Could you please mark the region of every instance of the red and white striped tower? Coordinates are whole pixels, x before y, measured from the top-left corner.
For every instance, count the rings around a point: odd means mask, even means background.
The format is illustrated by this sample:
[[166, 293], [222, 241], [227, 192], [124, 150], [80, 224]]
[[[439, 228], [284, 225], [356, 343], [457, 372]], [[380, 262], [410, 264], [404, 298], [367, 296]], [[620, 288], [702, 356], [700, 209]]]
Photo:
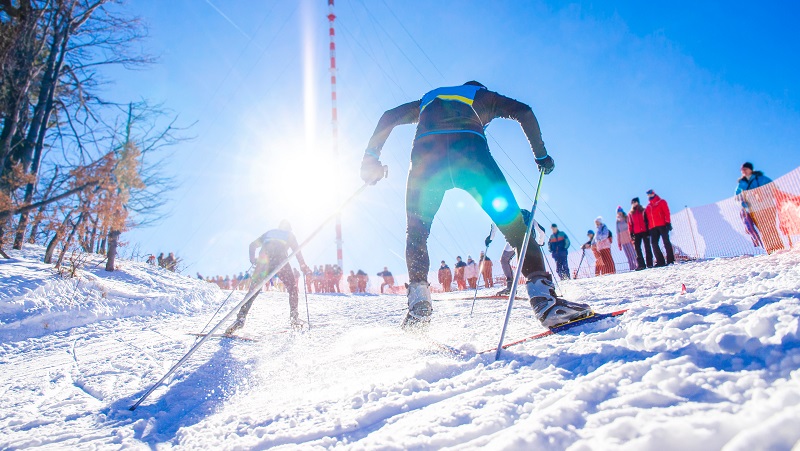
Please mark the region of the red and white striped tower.
[[[338, 163], [338, 120], [337, 101], [336, 78], [337, 71], [336, 66], [335, 32], [334, 23], [336, 17], [334, 13], [334, 0], [328, 0], [329, 12], [327, 17], [329, 21], [329, 34], [330, 42], [329, 46], [330, 56], [331, 103], [332, 107], [332, 145], [334, 158]], [[343, 270], [343, 245], [341, 221], [341, 216], [339, 212], [336, 217], [335, 226], [336, 233], [337, 259], [338, 266]]]

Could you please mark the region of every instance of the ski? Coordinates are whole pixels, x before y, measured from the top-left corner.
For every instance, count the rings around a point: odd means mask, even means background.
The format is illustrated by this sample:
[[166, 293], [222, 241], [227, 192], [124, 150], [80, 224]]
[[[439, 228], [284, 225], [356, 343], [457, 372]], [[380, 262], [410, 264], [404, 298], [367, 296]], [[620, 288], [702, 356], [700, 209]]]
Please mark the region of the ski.
[[[499, 296], [497, 295], [488, 295], [486, 296], [477, 296], [476, 300], [477, 299], [492, 300], [508, 300], [508, 295]], [[468, 297], [462, 298], [461, 297], [457, 298], [434, 299], [432, 300], [439, 302], [450, 301], [472, 300], [472, 297]], [[522, 300], [528, 300], [527, 298], [515, 297], [515, 299]]]
[[[187, 333], [187, 335], [198, 337], [202, 337], [209, 336], [209, 338], [223, 338], [240, 340], [250, 342], [257, 342], [258, 340], [251, 338], [238, 335], [230, 334], [214, 334], [208, 335], [210, 334], [192, 333]], [[284, 333], [289, 331], [281, 331], [280, 333]]]
[[[617, 311], [608, 313], [594, 313], [590, 316], [570, 321], [551, 328], [541, 333], [505, 344], [501, 347], [504, 349], [530, 341], [539, 339], [560, 333], [581, 325], [599, 321], [608, 318], [616, 317], [624, 314], [629, 309], [627, 309]], [[479, 352], [478, 354], [483, 354], [496, 351], [496, 347]]]

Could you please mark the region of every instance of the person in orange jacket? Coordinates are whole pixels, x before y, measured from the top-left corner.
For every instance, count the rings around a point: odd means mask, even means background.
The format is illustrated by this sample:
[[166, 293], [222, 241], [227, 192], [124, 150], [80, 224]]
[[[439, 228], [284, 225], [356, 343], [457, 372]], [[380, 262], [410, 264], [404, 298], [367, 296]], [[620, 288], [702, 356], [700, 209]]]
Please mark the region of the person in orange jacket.
[[453, 279], [453, 275], [451, 270], [444, 260], [443, 260], [440, 267], [438, 271], [438, 280], [441, 285], [444, 292], [450, 292]]
[[483, 276], [486, 288], [490, 288], [494, 286], [493, 281], [492, 269], [493, 265], [492, 260], [486, 255], [484, 251], [481, 251], [480, 258], [481, 264], [480, 271]]

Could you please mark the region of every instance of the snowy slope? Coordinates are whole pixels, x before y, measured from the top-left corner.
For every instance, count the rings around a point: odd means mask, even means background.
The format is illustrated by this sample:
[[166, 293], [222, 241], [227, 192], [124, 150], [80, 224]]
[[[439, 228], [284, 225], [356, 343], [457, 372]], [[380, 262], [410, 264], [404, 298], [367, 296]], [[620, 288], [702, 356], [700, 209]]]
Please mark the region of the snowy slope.
[[[107, 288], [107, 296], [82, 310], [65, 302], [67, 289], [25, 255], [0, 266], [3, 322], [0, 326], [0, 448], [115, 448], [262, 449], [266, 448], [425, 449], [455, 448], [526, 449], [699, 449], [789, 449], [800, 446], [800, 252], [773, 255], [683, 264], [679, 266], [562, 283], [565, 297], [590, 302], [600, 311], [629, 307], [628, 314], [508, 349], [501, 362], [473, 352], [495, 346], [505, 302], [479, 300], [474, 317], [469, 316], [470, 299], [436, 301], [431, 337], [473, 353], [463, 360], [433, 349], [425, 341], [399, 332], [405, 301], [403, 296], [309, 296], [312, 330], [305, 333], [284, 332], [288, 309], [285, 293], [261, 294], [242, 333], [260, 341], [210, 340], [174, 377], [133, 413], [126, 409], [185, 352], [195, 339], [184, 333], [200, 329], [224, 294], [194, 281], [129, 263], [121, 274], [110, 277], [96, 271], [91, 282]], [[515, 305], [508, 335], [510, 341], [540, 331], [524, 300]], [[35, 330], [44, 318], [58, 326], [59, 332]], [[70, 324], [69, 312], [93, 311]], [[681, 282], [686, 284], [689, 293], [680, 295]]]

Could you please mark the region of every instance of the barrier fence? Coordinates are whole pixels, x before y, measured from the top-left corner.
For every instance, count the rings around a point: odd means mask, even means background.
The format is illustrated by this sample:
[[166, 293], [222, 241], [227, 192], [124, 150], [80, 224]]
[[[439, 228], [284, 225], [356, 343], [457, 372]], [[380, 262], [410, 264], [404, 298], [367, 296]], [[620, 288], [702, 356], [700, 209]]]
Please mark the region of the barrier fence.
[[[764, 186], [746, 191], [741, 196], [734, 196], [715, 203], [684, 209], [671, 215], [673, 229], [669, 235], [677, 261], [748, 255], [759, 255], [793, 247], [800, 241], [800, 167]], [[569, 253], [569, 265], [572, 276], [577, 269], [577, 277], [582, 278], [595, 276], [596, 260], [591, 250], [586, 250], [583, 263], [578, 270], [582, 250], [574, 250]], [[628, 261], [624, 253], [618, 249], [616, 232], [611, 250], [616, 272], [630, 272]], [[614, 232], [615, 220], [606, 225]], [[547, 258], [555, 270], [555, 264], [548, 253]], [[661, 242], [662, 253], [666, 254]]]

